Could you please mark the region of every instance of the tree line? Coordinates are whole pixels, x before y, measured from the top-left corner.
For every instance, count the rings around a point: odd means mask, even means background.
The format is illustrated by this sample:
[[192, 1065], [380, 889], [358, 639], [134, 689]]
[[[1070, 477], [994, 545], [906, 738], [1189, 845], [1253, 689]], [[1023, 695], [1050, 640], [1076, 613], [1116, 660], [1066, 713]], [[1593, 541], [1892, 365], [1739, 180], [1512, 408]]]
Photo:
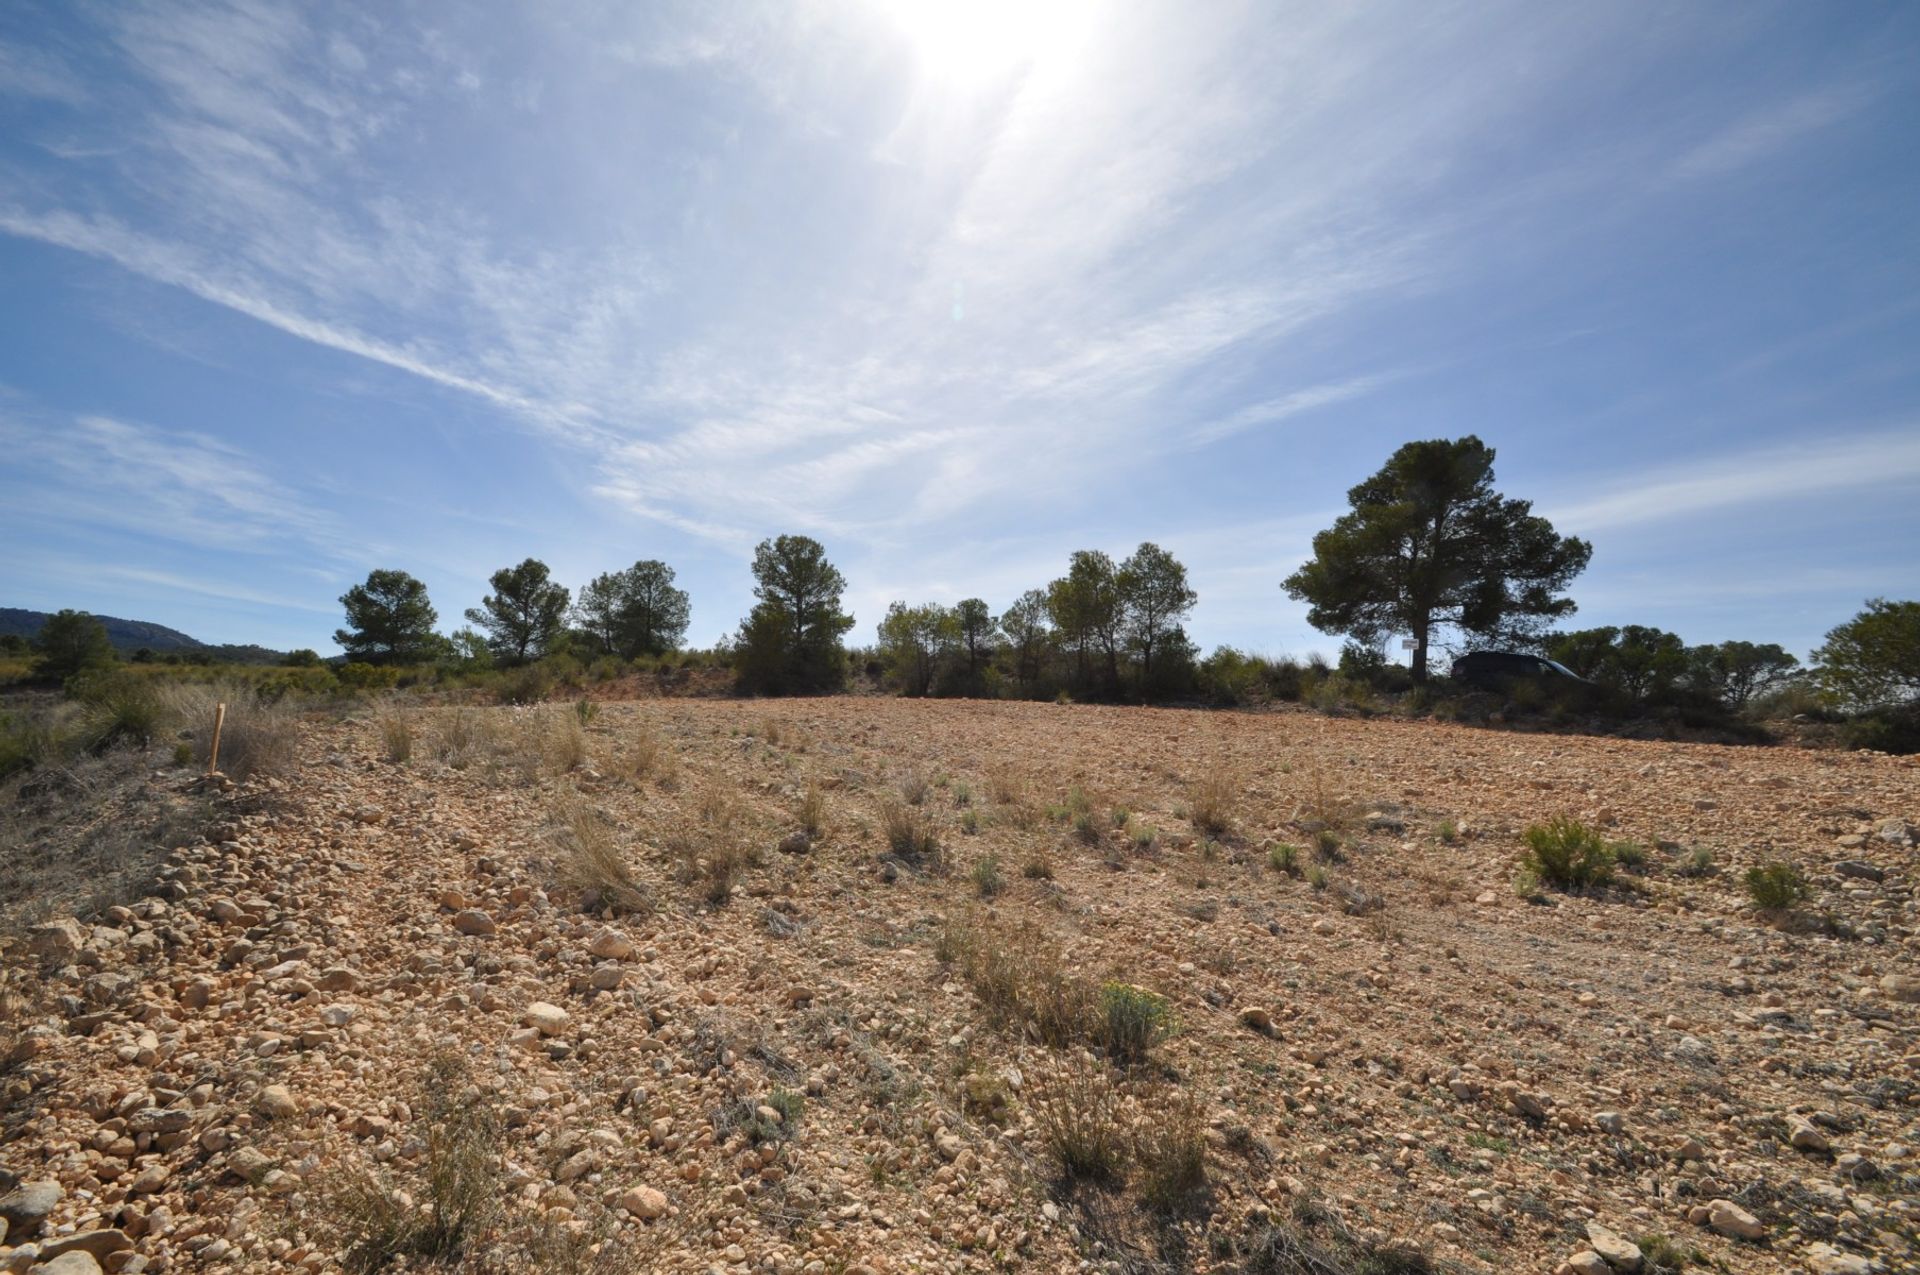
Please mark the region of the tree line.
[[[1736, 711], [1787, 686], [1817, 687], [1829, 707], [1920, 715], [1920, 603], [1872, 599], [1858, 616], [1830, 631], [1808, 670], [1779, 645], [1736, 641], [1690, 647], [1676, 634], [1645, 625], [1558, 629], [1577, 609], [1566, 589], [1591, 560], [1591, 544], [1559, 533], [1527, 503], [1494, 489], [1494, 449], [1470, 437], [1407, 443], [1348, 495], [1349, 510], [1313, 539], [1313, 556], [1280, 584], [1321, 631], [1346, 638], [1338, 674], [1383, 689], [1428, 684], [1432, 650], [1515, 649], [1547, 655], [1637, 707], [1696, 699]], [[752, 562], [755, 604], [718, 651], [745, 694], [799, 694], [838, 691], [855, 675], [880, 680], [900, 694], [1241, 702], [1257, 682], [1281, 698], [1301, 698], [1304, 683], [1332, 670], [1259, 659], [1223, 646], [1202, 660], [1184, 627], [1199, 600], [1182, 562], [1150, 541], [1118, 561], [1101, 548], [1073, 552], [1061, 576], [1018, 595], [999, 611], [977, 596], [954, 603], [894, 601], [876, 626], [872, 646], [849, 650], [844, 576], [810, 536], [782, 534], [757, 545]], [[347, 623], [334, 634], [351, 667], [446, 665], [516, 668], [563, 654], [588, 661], [657, 659], [682, 649], [692, 610], [671, 566], [651, 558], [595, 577], [574, 593], [531, 558], [496, 572], [463, 628], [442, 636], [425, 584], [402, 570], [378, 569], [341, 596]], [[114, 656], [96, 620], [69, 610], [52, 618], [32, 645], [42, 674], [61, 677]], [[1388, 663], [1385, 648], [1394, 635], [1411, 640], [1411, 668]], [[313, 652], [296, 652], [289, 662], [319, 663]]]

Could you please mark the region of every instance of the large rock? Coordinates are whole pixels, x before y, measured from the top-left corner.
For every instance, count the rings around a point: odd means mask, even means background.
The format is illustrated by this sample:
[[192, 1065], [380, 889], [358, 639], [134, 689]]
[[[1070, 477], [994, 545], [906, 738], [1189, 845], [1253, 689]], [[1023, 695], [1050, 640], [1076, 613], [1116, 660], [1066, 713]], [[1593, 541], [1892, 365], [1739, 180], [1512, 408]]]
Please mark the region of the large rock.
[[1881, 990], [1889, 999], [1907, 1003], [1920, 1003], [1920, 976], [1905, 974], [1889, 974], [1882, 977], [1880, 984]]
[[490, 936], [496, 933], [497, 926], [492, 917], [485, 912], [477, 909], [465, 909], [456, 914], [453, 921], [455, 929], [462, 934], [472, 936]]
[[29, 933], [28, 949], [31, 954], [50, 964], [64, 964], [72, 960], [85, 946], [87, 931], [75, 920], [68, 918], [35, 926]]
[[1877, 865], [1857, 860], [1845, 860], [1834, 864], [1834, 870], [1838, 875], [1878, 883], [1884, 881], [1884, 872]]
[[1765, 1237], [1766, 1229], [1755, 1216], [1729, 1200], [1717, 1199], [1709, 1203], [1707, 1225], [1714, 1231], [1722, 1235], [1737, 1239], [1756, 1240]]
[[27, 1275], [102, 1275], [102, 1266], [93, 1256], [83, 1251], [70, 1251], [49, 1260], [43, 1260], [27, 1268]]
[[1803, 1117], [1795, 1116], [1789, 1122], [1790, 1133], [1789, 1144], [1796, 1149], [1816, 1153], [1827, 1153], [1830, 1148], [1830, 1142], [1826, 1135], [1810, 1121]]
[[656, 1188], [645, 1186], [638, 1186], [626, 1192], [621, 1201], [624, 1208], [634, 1216], [646, 1221], [656, 1220], [666, 1214], [669, 1206], [666, 1196]]
[[564, 1009], [546, 1002], [534, 1002], [528, 1006], [523, 1015], [523, 1021], [544, 1036], [555, 1036], [564, 1031], [570, 1022], [570, 1015]]
[[254, 1103], [254, 1109], [257, 1113], [270, 1119], [284, 1119], [297, 1115], [298, 1105], [285, 1085], [266, 1085], [258, 1094]]
[[623, 961], [629, 959], [635, 950], [633, 942], [620, 931], [609, 927], [601, 930], [594, 935], [588, 946], [588, 953], [597, 960], [610, 960]]
[[42, 1243], [39, 1248], [41, 1262], [45, 1262], [72, 1252], [82, 1252], [104, 1264], [110, 1255], [131, 1248], [133, 1242], [121, 1231], [113, 1227], [81, 1232]]
[[1593, 1250], [1612, 1268], [1630, 1275], [1641, 1270], [1644, 1264], [1644, 1256], [1637, 1245], [1601, 1223], [1589, 1220], [1586, 1224], [1586, 1233]]
[[1827, 1242], [1815, 1242], [1805, 1249], [1805, 1258], [1813, 1275], [1877, 1275], [1887, 1268], [1864, 1256], [1847, 1253]]
[[1567, 1258], [1556, 1271], [1556, 1275], [1610, 1275], [1611, 1267], [1598, 1252], [1591, 1250], [1583, 1250]]
[[23, 1238], [31, 1234], [59, 1203], [64, 1194], [63, 1188], [55, 1181], [27, 1181], [20, 1184], [0, 1198], [0, 1218], [8, 1222], [10, 1234], [17, 1238]]

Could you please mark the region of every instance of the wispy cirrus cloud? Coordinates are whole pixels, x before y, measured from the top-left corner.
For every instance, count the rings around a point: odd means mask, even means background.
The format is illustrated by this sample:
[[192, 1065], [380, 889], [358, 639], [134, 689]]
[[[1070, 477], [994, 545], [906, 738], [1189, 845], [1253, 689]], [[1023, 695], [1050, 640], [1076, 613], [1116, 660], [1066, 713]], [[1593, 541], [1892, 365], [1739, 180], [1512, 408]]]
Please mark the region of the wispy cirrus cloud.
[[1763, 502], [1782, 502], [1884, 489], [1920, 486], [1920, 429], [1908, 428], [1833, 436], [1812, 430], [1806, 442], [1760, 446], [1743, 453], [1668, 465], [1615, 481], [1613, 491], [1550, 506], [1551, 517], [1561, 530], [1581, 535], [1691, 517]]
[[93, 414], [68, 421], [27, 420], [12, 412], [0, 414], [0, 444], [5, 446], [13, 473], [0, 489], [7, 492], [9, 505], [23, 516], [124, 529], [155, 540], [244, 553], [284, 552], [289, 548], [339, 552], [342, 538], [333, 518], [315, 509], [241, 449], [203, 434], [168, 430]]

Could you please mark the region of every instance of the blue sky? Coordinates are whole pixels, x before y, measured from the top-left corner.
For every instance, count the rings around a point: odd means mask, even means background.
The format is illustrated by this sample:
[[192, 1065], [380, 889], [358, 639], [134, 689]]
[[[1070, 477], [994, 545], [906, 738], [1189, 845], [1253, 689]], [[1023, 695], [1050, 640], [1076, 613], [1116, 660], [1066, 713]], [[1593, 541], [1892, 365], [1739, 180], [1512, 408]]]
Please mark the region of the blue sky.
[[1187, 4], [806, 0], [766, 5], [57, 4], [0, 8], [0, 605], [80, 608], [171, 624], [206, 639], [332, 648], [340, 592], [377, 566], [423, 577], [450, 629], [495, 568], [538, 555], [569, 585], [645, 556], [668, 560], [692, 594], [696, 644], [727, 634], [750, 605], [750, 547], [777, 532], [815, 534], [846, 573], [863, 642], [889, 599], [1006, 601], [1061, 572], [1071, 549], [1160, 542], [1189, 564], [1200, 598], [1192, 635], [1269, 652], [1337, 649], [1278, 588], [1351, 487], [1406, 439], [1477, 433], [1498, 449], [1498, 484], [1597, 547], [1575, 589], [1580, 623], [1657, 623], [1697, 642], [1744, 636], [1805, 651], [1870, 595], [1920, 596], [1920, 11], [1913, 4]]

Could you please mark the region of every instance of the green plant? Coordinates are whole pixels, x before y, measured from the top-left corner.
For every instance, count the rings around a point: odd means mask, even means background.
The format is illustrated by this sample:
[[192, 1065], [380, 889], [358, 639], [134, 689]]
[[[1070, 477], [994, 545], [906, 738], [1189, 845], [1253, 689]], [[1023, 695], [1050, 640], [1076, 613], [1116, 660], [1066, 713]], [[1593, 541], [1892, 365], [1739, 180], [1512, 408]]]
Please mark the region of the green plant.
[[1444, 819], [1435, 827], [1435, 836], [1441, 843], [1449, 845], [1457, 844], [1461, 838], [1457, 823], [1452, 819]]
[[1317, 891], [1323, 891], [1329, 887], [1329, 876], [1325, 868], [1319, 864], [1315, 864], [1308, 869], [1306, 878], [1311, 888]]
[[1022, 876], [1030, 880], [1051, 880], [1054, 874], [1051, 862], [1043, 851], [1037, 851], [1022, 864]]
[[980, 898], [991, 899], [1004, 891], [1006, 883], [997, 855], [989, 854], [977, 860], [969, 875]]
[[1144, 1061], [1155, 1045], [1171, 1032], [1174, 1023], [1171, 1008], [1165, 997], [1130, 984], [1109, 981], [1100, 988], [1098, 1040], [1111, 1058], [1123, 1064], [1135, 1064]]
[[1277, 872], [1283, 873], [1289, 876], [1298, 877], [1301, 871], [1299, 847], [1290, 843], [1279, 843], [1269, 849], [1268, 858], [1270, 866]]
[[972, 806], [973, 797], [971, 785], [964, 781], [959, 781], [952, 786], [952, 795], [954, 806], [961, 808]]
[[1330, 828], [1322, 828], [1314, 834], [1314, 844], [1318, 859], [1324, 863], [1336, 863], [1340, 861], [1341, 839], [1339, 834]]
[[1763, 910], [1774, 912], [1784, 911], [1805, 900], [1810, 892], [1808, 884], [1800, 872], [1791, 865], [1779, 861], [1748, 869], [1745, 878], [1746, 888], [1754, 903]]
[[1084, 842], [1090, 845], [1098, 843], [1101, 838], [1102, 833], [1094, 815], [1090, 811], [1078, 813], [1074, 816], [1073, 823], [1075, 834]]
[[1142, 852], [1151, 850], [1157, 842], [1158, 836], [1157, 830], [1150, 825], [1137, 821], [1130, 824], [1130, 836], [1135, 849]]
[[1676, 873], [1682, 877], [1693, 878], [1703, 877], [1711, 874], [1714, 869], [1714, 858], [1711, 850], [1706, 847], [1695, 847], [1685, 855], [1675, 869]]
[[1592, 828], [1568, 816], [1555, 816], [1546, 822], [1529, 826], [1523, 834], [1528, 850], [1523, 865], [1545, 882], [1560, 888], [1582, 888], [1606, 884], [1612, 877], [1614, 853]]
[[977, 810], [970, 808], [963, 811], [960, 821], [962, 832], [967, 835], [976, 835], [980, 827], [980, 820]]
[[583, 697], [575, 703], [575, 712], [579, 722], [583, 726], [591, 725], [600, 712], [600, 707], [596, 702]]
[[1655, 1233], [1637, 1237], [1635, 1242], [1643, 1254], [1647, 1275], [1675, 1275], [1691, 1264], [1708, 1265], [1709, 1259], [1699, 1248], [1679, 1243], [1664, 1234]]
[[1610, 846], [1616, 865], [1629, 872], [1640, 872], [1645, 869], [1647, 862], [1647, 853], [1644, 847], [1635, 842], [1622, 841], [1614, 843]]
[[804, 1114], [806, 1102], [803, 1094], [777, 1085], [767, 1097], [765, 1105], [777, 1112], [781, 1117], [780, 1127], [784, 1136], [792, 1136]]

